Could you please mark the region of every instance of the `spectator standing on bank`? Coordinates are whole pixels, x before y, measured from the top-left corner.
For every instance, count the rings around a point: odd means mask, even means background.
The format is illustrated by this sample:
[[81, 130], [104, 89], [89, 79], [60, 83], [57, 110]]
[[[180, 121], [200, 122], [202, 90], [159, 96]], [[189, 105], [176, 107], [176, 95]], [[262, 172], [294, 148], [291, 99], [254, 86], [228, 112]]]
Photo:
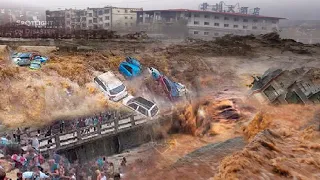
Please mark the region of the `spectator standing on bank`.
[[36, 136], [32, 138], [32, 145], [31, 143], [33, 149], [34, 148], [38, 153], [39, 151], [39, 141], [38, 136], [39, 138], [40, 134], [37, 134]]
[[21, 143], [21, 131], [19, 127], [16, 132], [16, 143], [17, 141], [20, 145]]

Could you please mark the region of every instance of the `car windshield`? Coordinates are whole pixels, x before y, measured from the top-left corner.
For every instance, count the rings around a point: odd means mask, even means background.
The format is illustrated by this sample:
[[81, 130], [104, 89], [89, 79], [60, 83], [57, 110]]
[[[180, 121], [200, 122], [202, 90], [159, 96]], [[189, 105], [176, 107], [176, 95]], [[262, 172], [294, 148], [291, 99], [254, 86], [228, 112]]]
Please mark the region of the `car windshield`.
[[19, 57], [20, 53], [16, 53], [12, 55], [12, 58], [16, 58]]
[[152, 117], [156, 115], [158, 111], [158, 107], [157, 106], [153, 106], [155, 107], [151, 110], [151, 115]]
[[117, 94], [124, 90], [125, 88], [125, 87], [123, 84], [119, 86], [111, 90], [110, 89], [110, 94], [113, 95]]

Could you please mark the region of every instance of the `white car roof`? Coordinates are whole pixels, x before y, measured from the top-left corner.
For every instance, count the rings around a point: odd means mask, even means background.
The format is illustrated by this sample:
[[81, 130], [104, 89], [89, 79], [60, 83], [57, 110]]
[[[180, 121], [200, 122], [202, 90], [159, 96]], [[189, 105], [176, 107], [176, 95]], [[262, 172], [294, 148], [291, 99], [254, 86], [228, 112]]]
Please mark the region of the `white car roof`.
[[98, 77], [107, 87], [108, 88], [111, 90], [123, 84], [111, 71], [109, 71], [105, 73], [98, 76]]

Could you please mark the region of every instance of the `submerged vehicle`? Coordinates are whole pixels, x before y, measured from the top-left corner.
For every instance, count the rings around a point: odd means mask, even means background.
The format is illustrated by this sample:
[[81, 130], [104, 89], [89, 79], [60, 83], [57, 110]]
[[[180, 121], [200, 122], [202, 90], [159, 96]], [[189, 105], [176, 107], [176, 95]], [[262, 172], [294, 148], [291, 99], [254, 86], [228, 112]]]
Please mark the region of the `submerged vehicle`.
[[109, 97], [109, 99], [116, 102], [121, 100], [127, 96], [128, 94], [126, 87], [111, 71], [108, 71], [108, 72], [98, 76], [94, 78], [94, 81], [97, 86], [105, 95]]
[[37, 70], [41, 68], [41, 62], [38, 60], [34, 60], [32, 61], [31, 62], [31, 63], [29, 67], [30, 69]]
[[34, 60], [38, 60], [42, 63], [46, 63], [49, 59], [50, 58], [43, 56], [37, 55], [33, 57]]
[[12, 59], [14, 63], [20, 66], [23, 66], [30, 65], [31, 61], [32, 53], [16, 53], [15, 56], [14, 54]]
[[18, 57], [23, 53], [16, 52], [12, 54], [11, 57], [13, 59]]
[[124, 101], [124, 105], [128, 106], [131, 109], [148, 117], [153, 117], [157, 115], [159, 111], [159, 109], [157, 105], [153, 102], [146, 99], [142, 97], [132, 97], [131, 95], [131, 97], [127, 99]]
[[166, 76], [162, 75], [157, 69], [150, 67], [148, 70], [154, 79], [159, 82], [162, 86], [164, 90], [168, 96], [170, 100], [174, 100], [187, 94], [187, 90], [185, 86], [183, 84], [175, 82], [171, 80]]
[[119, 68], [119, 72], [125, 76], [127, 78], [132, 78], [140, 75], [141, 73], [141, 66], [140, 62], [136, 59], [131, 57], [127, 57], [125, 62], [120, 63]]

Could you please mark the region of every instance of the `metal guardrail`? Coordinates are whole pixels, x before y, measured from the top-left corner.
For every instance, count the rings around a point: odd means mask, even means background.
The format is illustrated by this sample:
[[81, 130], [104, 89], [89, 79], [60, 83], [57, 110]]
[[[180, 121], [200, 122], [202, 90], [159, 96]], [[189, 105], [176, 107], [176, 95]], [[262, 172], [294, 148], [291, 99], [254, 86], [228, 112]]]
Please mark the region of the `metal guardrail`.
[[[128, 115], [126, 116], [117, 118], [107, 122], [99, 123], [96, 125], [87, 126], [82, 128], [79, 128], [63, 133], [56, 134], [48, 137], [44, 137], [39, 139], [40, 146], [39, 147], [41, 154], [51, 150], [55, 150], [62, 149], [79, 144], [80, 144], [100, 138], [105, 137], [116, 134], [123, 131], [139, 126], [147, 122], [147, 118], [140, 115]], [[23, 143], [25, 144], [21, 144], [22, 148], [27, 146], [27, 142]]]

